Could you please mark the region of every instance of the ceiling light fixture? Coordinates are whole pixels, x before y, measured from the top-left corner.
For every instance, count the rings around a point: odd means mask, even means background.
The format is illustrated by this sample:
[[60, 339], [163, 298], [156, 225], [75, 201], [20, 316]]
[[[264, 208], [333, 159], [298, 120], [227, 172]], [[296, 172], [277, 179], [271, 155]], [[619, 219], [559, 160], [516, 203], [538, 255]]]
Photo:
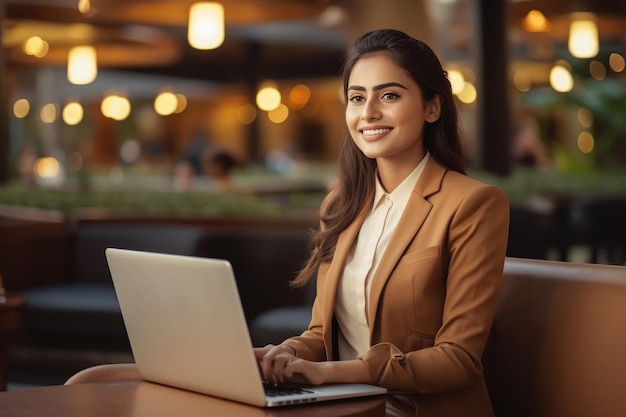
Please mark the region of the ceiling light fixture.
[[96, 51], [93, 46], [77, 46], [70, 49], [68, 56], [67, 73], [68, 80], [73, 84], [82, 85], [89, 84], [95, 80], [97, 76], [97, 62]]
[[215, 49], [222, 45], [224, 38], [224, 8], [220, 3], [212, 2], [201, 2], [192, 4], [189, 11], [188, 34], [188, 42], [194, 48], [202, 50]]
[[77, 6], [79, 11], [84, 15], [89, 13], [91, 8], [90, 0], [78, 0], [78, 4]]
[[596, 56], [599, 51], [598, 28], [593, 14], [584, 12], [572, 13], [569, 31], [568, 46], [569, 51], [575, 58], [591, 58]]
[[546, 17], [541, 11], [537, 10], [530, 10], [523, 20], [523, 25], [526, 30], [530, 32], [546, 32], [551, 29], [551, 25], [549, 21]]

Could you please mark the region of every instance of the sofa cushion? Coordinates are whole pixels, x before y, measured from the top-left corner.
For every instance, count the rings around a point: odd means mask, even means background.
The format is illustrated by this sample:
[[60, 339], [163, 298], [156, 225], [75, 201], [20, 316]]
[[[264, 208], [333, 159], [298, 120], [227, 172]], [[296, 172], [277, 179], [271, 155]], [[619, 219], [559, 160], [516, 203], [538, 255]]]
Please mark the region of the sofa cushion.
[[506, 258], [503, 285], [490, 339], [484, 357], [485, 373], [496, 415], [513, 417], [592, 416], [626, 416], [626, 401], [623, 394], [626, 380], [626, 267], [602, 265]]
[[29, 333], [49, 337], [77, 337], [93, 339], [113, 339], [117, 341], [128, 341], [120, 309], [115, 292], [113, 287], [107, 284], [87, 283], [72, 283], [40, 288], [35, 288], [24, 291], [28, 303], [24, 313], [24, 317]]
[[30, 336], [36, 338], [53, 338], [58, 340], [80, 337], [85, 340], [127, 341], [125, 328], [105, 257], [105, 249], [109, 247], [196, 256], [202, 253], [202, 248], [210, 234], [201, 228], [173, 225], [136, 225], [120, 223], [93, 223], [79, 226], [76, 232], [72, 260], [72, 277], [63, 284], [32, 288], [24, 291], [27, 302], [24, 314], [25, 328]]
[[107, 222], [103, 223], [83, 224], [79, 226], [75, 236], [73, 253], [72, 272], [73, 281], [104, 283], [111, 284], [111, 279], [105, 257], [105, 249], [109, 247], [183, 255], [198, 255], [202, 250], [202, 246], [207, 236], [207, 232], [200, 228], [176, 225], [165, 225], [131, 224]]
[[215, 231], [203, 247], [205, 256], [226, 259], [232, 264], [245, 314], [250, 323], [258, 314], [276, 307], [298, 306], [306, 303], [306, 291], [292, 288], [289, 283], [303, 266], [309, 252], [309, 242], [310, 234], [306, 231], [248, 230], [231, 230], [229, 231]]
[[250, 326], [250, 333], [252, 341], [255, 346], [260, 347], [270, 344], [279, 344], [286, 339], [293, 336], [297, 336], [307, 329], [311, 319], [311, 305], [302, 305], [304, 306], [285, 307], [273, 309], [258, 315], [253, 321]]

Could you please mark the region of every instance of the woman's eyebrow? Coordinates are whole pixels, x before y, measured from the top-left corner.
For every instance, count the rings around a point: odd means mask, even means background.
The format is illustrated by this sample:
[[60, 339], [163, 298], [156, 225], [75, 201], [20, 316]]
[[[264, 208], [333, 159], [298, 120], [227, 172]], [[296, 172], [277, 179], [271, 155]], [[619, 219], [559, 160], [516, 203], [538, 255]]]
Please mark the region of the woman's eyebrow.
[[[407, 90], [407, 87], [399, 83], [395, 82], [387, 82], [389, 83], [385, 83], [378, 85], [374, 86], [373, 89], [375, 91], [379, 91], [379, 90], [391, 87], [398, 87]], [[365, 87], [356, 85], [348, 86], [348, 90], [354, 90], [365, 91], [366, 89]]]

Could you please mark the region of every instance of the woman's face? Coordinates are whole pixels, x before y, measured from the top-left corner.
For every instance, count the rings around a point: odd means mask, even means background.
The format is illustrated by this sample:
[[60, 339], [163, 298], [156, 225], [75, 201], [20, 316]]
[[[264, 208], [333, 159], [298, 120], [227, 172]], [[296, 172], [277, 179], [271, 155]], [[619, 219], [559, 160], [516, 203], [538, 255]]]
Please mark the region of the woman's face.
[[438, 98], [425, 103], [422, 97], [421, 89], [404, 68], [397, 66], [390, 56], [381, 51], [361, 58], [354, 66], [348, 80], [346, 120], [351, 136], [358, 148], [369, 158], [376, 158], [379, 163], [386, 161], [416, 166], [426, 153], [423, 147], [423, 130], [425, 122], [435, 122], [439, 116], [440, 108]]

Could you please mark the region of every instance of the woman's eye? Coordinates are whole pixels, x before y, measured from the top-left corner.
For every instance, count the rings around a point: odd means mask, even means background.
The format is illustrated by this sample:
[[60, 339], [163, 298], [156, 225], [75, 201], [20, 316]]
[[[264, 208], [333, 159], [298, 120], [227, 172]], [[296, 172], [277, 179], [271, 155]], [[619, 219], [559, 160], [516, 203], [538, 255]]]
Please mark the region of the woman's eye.
[[387, 92], [382, 95], [382, 99], [388, 100], [392, 100], [398, 98], [399, 96], [398, 94], [391, 92]]
[[356, 103], [360, 102], [364, 100], [362, 96], [358, 95], [353, 95], [355, 96], [350, 96], [349, 99], [350, 102]]

